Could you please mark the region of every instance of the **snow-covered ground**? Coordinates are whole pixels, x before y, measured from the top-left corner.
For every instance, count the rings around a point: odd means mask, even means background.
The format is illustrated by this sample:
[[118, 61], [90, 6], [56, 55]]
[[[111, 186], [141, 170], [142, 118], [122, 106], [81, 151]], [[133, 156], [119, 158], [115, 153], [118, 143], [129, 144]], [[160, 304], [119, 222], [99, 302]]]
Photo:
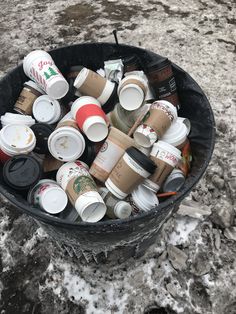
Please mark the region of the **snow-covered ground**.
[[234, 204], [236, 194], [235, 129], [236, 116], [235, 105], [236, 17], [236, 9], [234, 1], [220, 0], [179, 0], [146, 0], [120, 1], [116, 0], [80, 1], [73, 0], [63, 1], [7, 0], [0, 3], [0, 67], [1, 75], [19, 63], [27, 52], [38, 48], [49, 49], [67, 44], [80, 43], [87, 41], [113, 41], [112, 29], [117, 29], [120, 42], [143, 47], [167, 57], [191, 74], [205, 92], [213, 108], [217, 127], [216, 146], [212, 160], [205, 175], [177, 213], [163, 227], [156, 244], [142, 257], [136, 260], [132, 259], [120, 265], [114, 266], [81, 263], [59, 253], [57, 248], [53, 246], [47, 236], [30, 217], [22, 215], [5, 200], [1, 199], [0, 218], [0, 314], [21, 313], [89, 313], [202, 313], [227, 314], [236, 313], [236, 224]]

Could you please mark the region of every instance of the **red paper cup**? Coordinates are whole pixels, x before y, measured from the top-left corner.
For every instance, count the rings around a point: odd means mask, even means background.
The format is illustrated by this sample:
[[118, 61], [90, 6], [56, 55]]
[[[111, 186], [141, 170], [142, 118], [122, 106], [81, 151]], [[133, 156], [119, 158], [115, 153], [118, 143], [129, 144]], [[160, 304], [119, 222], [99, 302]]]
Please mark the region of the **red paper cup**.
[[73, 117], [76, 121], [79, 127], [84, 133], [88, 138], [90, 140], [94, 142], [99, 142], [103, 140], [107, 137], [108, 133], [108, 128], [106, 120], [106, 116], [104, 112], [101, 108], [100, 104], [95, 98], [88, 96], [82, 96], [74, 102], [71, 108], [71, 112]]

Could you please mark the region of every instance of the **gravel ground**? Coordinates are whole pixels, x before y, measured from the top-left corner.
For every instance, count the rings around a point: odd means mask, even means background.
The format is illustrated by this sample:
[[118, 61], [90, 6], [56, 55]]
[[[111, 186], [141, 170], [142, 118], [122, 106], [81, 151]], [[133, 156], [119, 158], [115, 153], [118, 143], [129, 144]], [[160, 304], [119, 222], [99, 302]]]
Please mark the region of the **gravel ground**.
[[217, 128], [216, 144], [213, 157], [206, 173], [192, 193], [184, 202], [177, 213], [164, 225], [156, 244], [141, 258], [113, 267], [102, 265], [79, 263], [61, 254], [54, 247], [42, 229], [30, 218], [22, 214], [4, 199], [0, 200], [0, 314], [21, 313], [137, 313], [196, 313], [231, 314], [236, 313], [236, 223], [234, 203], [236, 193], [235, 130], [235, 103], [236, 9], [234, 1], [220, 0], [183, 0], [177, 1], [135, 0], [129, 5], [126, 1], [106, 0], [93, 1], [59, 0], [49, 1], [21, 0], [6, 0], [0, 4], [0, 41], [1, 45], [0, 62], [0, 76], [20, 62], [25, 54], [34, 49], [49, 49], [67, 44], [80, 43], [87, 41], [113, 41], [112, 30], [117, 29], [120, 42], [144, 47], [169, 58], [192, 75], [205, 92], [214, 110]]

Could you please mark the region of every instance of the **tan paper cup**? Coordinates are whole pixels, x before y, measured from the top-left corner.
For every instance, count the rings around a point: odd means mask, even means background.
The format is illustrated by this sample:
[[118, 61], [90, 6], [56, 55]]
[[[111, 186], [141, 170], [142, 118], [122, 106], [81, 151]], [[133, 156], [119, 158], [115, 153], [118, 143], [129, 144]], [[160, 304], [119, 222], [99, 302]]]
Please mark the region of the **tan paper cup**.
[[153, 188], [156, 192], [155, 186], [159, 190], [167, 176], [168, 176], [181, 159], [181, 151], [175, 147], [169, 144], [162, 141], [158, 141], [158, 142], [154, 144], [152, 150], [150, 154], [150, 158], [154, 161], [157, 167], [155, 173], [148, 179], [154, 183], [154, 185], [147, 184], [147, 180], [143, 184], [151, 189]]
[[120, 159], [114, 168], [105, 183], [108, 190], [119, 199], [123, 199], [129, 194], [141, 183], [155, 171], [155, 164], [145, 155], [137, 149], [133, 147], [129, 147], [125, 153]]
[[87, 95], [95, 98], [103, 105], [106, 103], [112, 94], [115, 88], [115, 83], [114, 83], [110, 81], [93, 71], [86, 68], [83, 68], [79, 73], [75, 80], [74, 85], [82, 95]]
[[43, 89], [48, 95], [54, 99], [59, 99], [65, 96], [69, 89], [69, 85], [58, 69], [53, 60], [51, 56], [47, 52], [40, 50], [35, 50], [30, 53], [24, 58], [23, 63], [23, 67], [25, 74], [39, 85], [39, 87]]
[[146, 96], [147, 90], [147, 82], [141, 77], [137, 75], [129, 75], [124, 78], [123, 78], [119, 84], [118, 89], [118, 93], [120, 105], [125, 109], [129, 111], [138, 109], [143, 103]]
[[102, 198], [98, 193], [96, 185], [94, 181], [84, 166], [80, 161], [75, 163], [66, 163], [58, 170], [57, 175], [57, 181], [66, 192], [72, 204], [75, 208], [79, 214], [82, 220], [88, 222], [96, 222], [102, 219], [106, 212], [106, 207]]
[[124, 153], [126, 149], [130, 147], [135, 145], [133, 139], [129, 137], [125, 134], [117, 129], [113, 127], [111, 127], [107, 138], [105, 142], [98, 153], [89, 171], [91, 175], [100, 181], [105, 182], [114, 167]]
[[172, 104], [167, 101], [160, 100], [162, 101], [155, 101], [151, 106], [148, 113], [146, 115], [143, 120], [143, 123], [153, 129], [157, 135], [158, 139], [160, 139], [171, 125], [171, 123], [177, 119], [177, 112], [176, 108]]
[[24, 83], [24, 87], [21, 92], [14, 106], [14, 111], [24, 115], [32, 115], [32, 107], [35, 100], [45, 92], [41, 90], [35, 82], [31, 81], [28, 81]]

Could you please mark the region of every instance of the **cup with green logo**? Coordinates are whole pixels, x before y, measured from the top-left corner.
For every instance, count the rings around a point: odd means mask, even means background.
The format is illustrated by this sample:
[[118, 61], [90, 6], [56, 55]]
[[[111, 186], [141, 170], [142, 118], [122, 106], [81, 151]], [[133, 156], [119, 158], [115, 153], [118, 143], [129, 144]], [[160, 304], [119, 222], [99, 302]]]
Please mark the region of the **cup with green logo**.
[[65, 190], [68, 196], [70, 201], [77, 211], [83, 221], [90, 222], [92, 223], [101, 220], [104, 216], [106, 212], [106, 206], [102, 198], [98, 192], [96, 184], [83, 163], [79, 161], [74, 162], [68, 162], [60, 167], [57, 173], [57, 181], [60, 186]]

